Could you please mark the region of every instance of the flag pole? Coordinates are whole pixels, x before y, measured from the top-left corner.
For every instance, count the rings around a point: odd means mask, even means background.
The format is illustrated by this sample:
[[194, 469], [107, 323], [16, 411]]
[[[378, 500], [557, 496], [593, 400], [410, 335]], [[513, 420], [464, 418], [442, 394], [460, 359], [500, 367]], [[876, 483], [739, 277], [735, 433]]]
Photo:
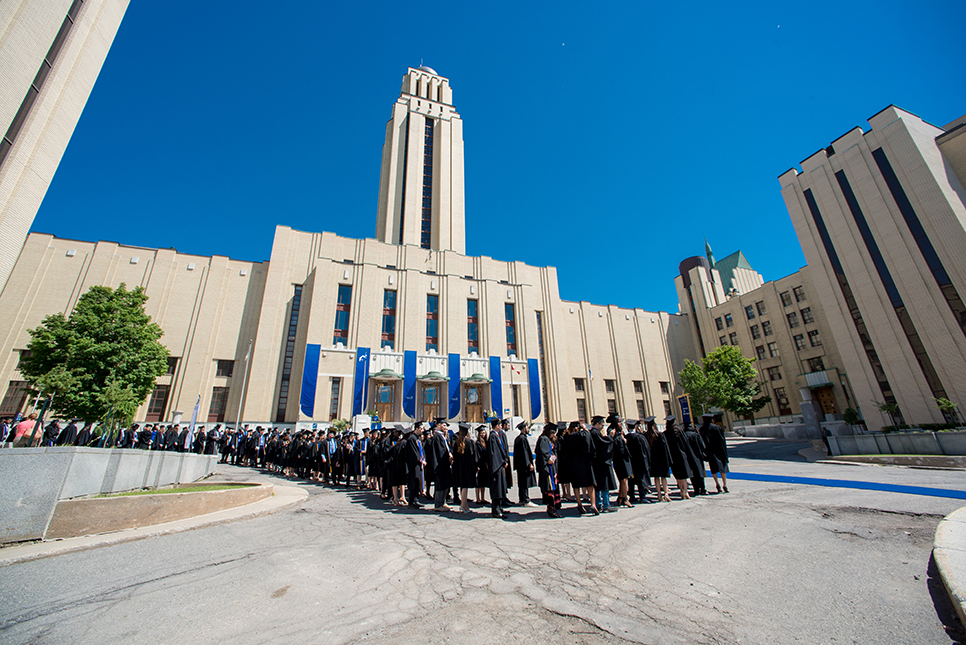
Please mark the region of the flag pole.
[[245, 389], [247, 385], [247, 380], [250, 360], [250, 356], [253, 345], [253, 340], [250, 340], [249, 348], [245, 358], [245, 368], [242, 387], [240, 394], [238, 414], [236, 418], [236, 431], [240, 430], [242, 417], [243, 405], [245, 393]]

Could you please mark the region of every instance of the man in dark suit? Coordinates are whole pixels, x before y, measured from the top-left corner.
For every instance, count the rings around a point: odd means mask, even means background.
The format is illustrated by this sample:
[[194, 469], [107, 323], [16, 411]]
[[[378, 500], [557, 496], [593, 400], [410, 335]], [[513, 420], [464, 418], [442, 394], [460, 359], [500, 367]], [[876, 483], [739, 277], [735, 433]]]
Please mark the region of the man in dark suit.
[[509, 464], [509, 456], [506, 437], [501, 428], [501, 419], [494, 418], [491, 422], [491, 430], [488, 438], [484, 466], [490, 468], [491, 514], [496, 517], [504, 518], [508, 490], [506, 476], [506, 469]]

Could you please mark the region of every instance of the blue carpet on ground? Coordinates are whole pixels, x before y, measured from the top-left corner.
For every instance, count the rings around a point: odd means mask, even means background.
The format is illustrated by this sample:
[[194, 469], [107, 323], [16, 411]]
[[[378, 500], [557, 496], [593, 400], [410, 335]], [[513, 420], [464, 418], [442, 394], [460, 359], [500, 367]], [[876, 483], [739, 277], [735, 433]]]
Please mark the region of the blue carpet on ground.
[[[892, 484], [873, 482], [802, 477], [736, 472], [728, 472], [728, 479], [746, 480], [819, 486], [881, 491], [916, 495], [962, 499], [966, 499], [966, 491]], [[710, 470], [706, 476], [711, 477]]]

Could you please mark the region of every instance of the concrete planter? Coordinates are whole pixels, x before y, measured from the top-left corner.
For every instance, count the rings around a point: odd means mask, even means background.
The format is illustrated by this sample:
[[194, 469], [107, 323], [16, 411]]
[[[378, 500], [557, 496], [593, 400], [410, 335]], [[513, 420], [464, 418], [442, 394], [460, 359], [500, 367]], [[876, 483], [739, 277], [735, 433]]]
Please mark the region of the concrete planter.
[[942, 453], [946, 455], [966, 455], [966, 432], [960, 431], [947, 431], [934, 433], [939, 444], [942, 449]]
[[874, 436], [870, 435], [855, 435], [854, 440], [856, 447], [856, 454], [879, 454], [880, 452], [879, 447]]

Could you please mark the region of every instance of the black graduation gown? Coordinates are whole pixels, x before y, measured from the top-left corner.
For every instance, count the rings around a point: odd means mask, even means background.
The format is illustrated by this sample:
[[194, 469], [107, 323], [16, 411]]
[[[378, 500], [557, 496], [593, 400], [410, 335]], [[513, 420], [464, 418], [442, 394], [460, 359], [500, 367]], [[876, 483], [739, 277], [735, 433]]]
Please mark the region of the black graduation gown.
[[633, 475], [637, 479], [645, 483], [649, 481], [650, 477], [650, 448], [644, 435], [638, 432], [632, 432], [625, 436], [625, 439], [629, 454]]
[[554, 448], [553, 444], [547, 436], [540, 436], [537, 441], [536, 450], [536, 468], [538, 475], [539, 486], [542, 493], [548, 493], [555, 489], [552, 484], [551, 474], [554, 469], [555, 464], [550, 464], [550, 459], [554, 454]]
[[488, 462], [488, 450], [486, 446], [478, 442], [474, 442], [474, 450], [477, 472], [477, 481], [476, 486], [479, 488], [488, 488], [490, 484], [491, 478]]
[[477, 444], [467, 437], [464, 443], [464, 450], [462, 454], [458, 452], [456, 442], [452, 447], [454, 460], [452, 470], [454, 483], [457, 488], [465, 488], [469, 489], [477, 487]]
[[690, 449], [688, 455], [689, 465], [692, 471], [692, 477], [703, 477], [705, 473], [703, 462], [704, 461], [705, 445], [699, 433], [693, 430], [689, 430], [684, 432], [686, 440]]
[[632, 477], [633, 473], [632, 464], [628, 447], [625, 437], [618, 431], [615, 435], [613, 441], [614, 452], [613, 457], [613, 464], [615, 473], [618, 481]]
[[559, 484], [567, 484], [571, 483], [571, 475], [569, 445], [567, 439], [570, 435], [565, 435], [558, 433], [556, 442], [554, 447], [557, 458], [556, 463], [556, 473]]
[[506, 475], [506, 469], [509, 459], [505, 438], [499, 431], [492, 431], [488, 437], [487, 446], [486, 465], [490, 474], [490, 484], [491, 502], [507, 498], [508, 485]]
[[570, 480], [573, 486], [579, 488], [595, 487], [597, 485], [592, 462], [594, 454], [594, 446], [590, 433], [586, 430], [581, 430], [566, 436], [566, 449], [569, 460], [569, 466]]
[[56, 445], [61, 446], [73, 446], [78, 434], [78, 429], [75, 423], [71, 423], [60, 433], [56, 441]]
[[51, 422], [44, 430], [41, 446], [52, 446], [56, 443], [57, 438], [61, 431], [59, 427], [55, 422]]
[[391, 486], [401, 486], [406, 484], [409, 471], [406, 455], [407, 440], [400, 439], [393, 446], [391, 453], [391, 462], [389, 470]]
[[690, 479], [693, 475], [689, 459], [690, 447], [684, 434], [679, 428], [674, 428], [664, 433], [666, 438], [670, 455], [670, 465], [672, 473], [675, 479], [680, 480]]
[[533, 472], [530, 469], [534, 462], [533, 455], [528, 436], [521, 433], [516, 438], [514, 443], [513, 458], [513, 469], [517, 471], [518, 485], [524, 488], [530, 488], [536, 484], [536, 479]]
[[592, 462], [595, 482], [597, 490], [613, 490], [618, 487], [613, 468], [613, 439], [602, 432], [593, 431], [591, 435], [593, 440], [594, 452]]
[[87, 424], [77, 435], [74, 441], [73, 446], [86, 446], [91, 439], [91, 435], [90, 424]]
[[729, 472], [727, 446], [723, 429], [719, 426], [708, 422], [701, 427], [700, 431], [705, 444], [705, 457], [708, 463], [709, 469], [712, 473], [725, 473]]
[[650, 445], [650, 473], [652, 477], [659, 478], [666, 478], [670, 470], [671, 457], [667, 439], [664, 433], [657, 433], [653, 441]]
[[452, 485], [452, 466], [450, 462], [450, 455], [446, 438], [444, 435], [438, 432], [434, 432], [429, 447], [429, 451], [432, 455], [433, 471], [433, 481], [435, 486], [435, 490], [448, 490]]

